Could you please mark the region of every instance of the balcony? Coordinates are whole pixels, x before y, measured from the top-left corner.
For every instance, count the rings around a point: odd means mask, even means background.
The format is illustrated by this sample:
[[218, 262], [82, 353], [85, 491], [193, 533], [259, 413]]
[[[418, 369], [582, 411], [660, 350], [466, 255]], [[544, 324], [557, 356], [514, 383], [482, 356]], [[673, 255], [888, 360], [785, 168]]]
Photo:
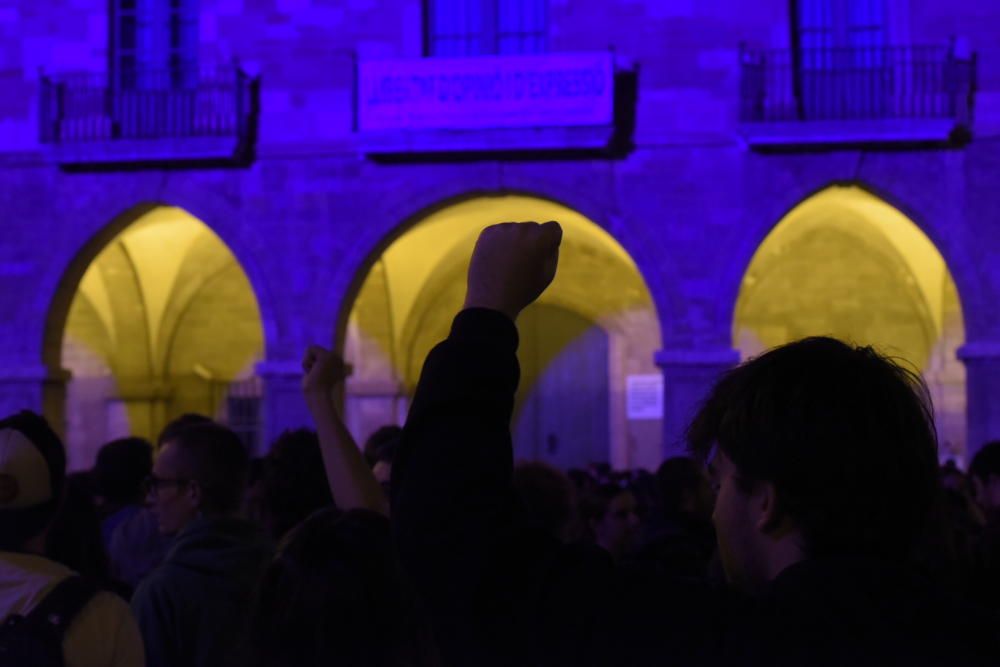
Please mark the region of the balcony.
[[50, 148], [54, 160], [65, 166], [97, 166], [132, 163], [193, 162], [237, 162], [245, 160], [251, 155], [257, 115], [257, 80], [237, 67], [231, 66], [190, 71], [137, 72], [113, 84], [105, 73], [83, 73], [41, 77], [40, 140]]
[[621, 92], [630, 73], [617, 71], [612, 53], [595, 53], [377, 60], [362, 62], [357, 65], [356, 104], [356, 133], [364, 154], [388, 156], [459, 153], [609, 151], [627, 131], [621, 104], [629, 97]]
[[970, 138], [976, 73], [976, 55], [947, 45], [806, 50], [741, 50], [741, 85], [740, 132], [752, 148], [770, 149], [845, 144], [939, 144], [962, 143]]

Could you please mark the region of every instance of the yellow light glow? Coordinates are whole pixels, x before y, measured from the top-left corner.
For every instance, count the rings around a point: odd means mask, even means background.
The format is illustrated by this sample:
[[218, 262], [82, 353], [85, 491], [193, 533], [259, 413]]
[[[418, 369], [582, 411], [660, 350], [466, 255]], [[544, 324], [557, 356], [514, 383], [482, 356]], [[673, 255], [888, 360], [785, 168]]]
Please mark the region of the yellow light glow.
[[[185, 411], [213, 412], [227, 382], [249, 375], [263, 351], [263, 335], [257, 302], [247, 278], [230, 250], [210, 228], [182, 209], [161, 206], [142, 216], [118, 235], [95, 257], [76, 288], [66, 325], [61, 362], [73, 374], [67, 406], [68, 423], [117, 423], [123, 418], [97, 414], [116, 401], [123, 401], [129, 432], [152, 438], [168, 418]], [[70, 448], [92, 448], [101, 442], [74, 442], [74, 429], [67, 429]], [[210, 383], [197, 369], [210, 370]], [[86, 456], [77, 451], [76, 458], [85, 462]]]
[[809, 335], [829, 335], [858, 344], [870, 345], [905, 362], [922, 373], [934, 400], [940, 440], [948, 455], [960, 455], [964, 447], [965, 371], [955, 352], [964, 340], [962, 313], [956, 286], [941, 254], [919, 228], [900, 211], [858, 187], [831, 187], [803, 202], [782, 219], [757, 250], [746, 273], [735, 310], [733, 329], [734, 344], [746, 359], [768, 349]]
[[162, 327], [163, 316], [171, 296], [175, 289], [175, 281], [189, 250], [198, 239], [213, 234], [207, 227], [181, 209], [170, 207], [160, 207], [150, 212], [121, 235], [121, 239], [138, 273], [151, 340], [150, 344], [154, 349], [163, 342], [159, 340], [164, 334]]
[[[489, 225], [510, 221], [559, 221], [564, 231], [557, 277], [538, 302], [519, 319], [523, 345], [519, 351], [522, 372], [516, 414], [539, 381], [544, 380], [554, 358], [573, 353], [575, 343], [597, 328], [603, 331], [606, 341], [606, 375], [611, 431], [601, 444], [617, 466], [654, 465], [659, 458], [659, 429], [628, 423], [624, 414], [624, 388], [626, 375], [656, 373], [652, 355], [660, 343], [659, 326], [650, 294], [633, 260], [611, 235], [585, 216], [557, 203], [524, 195], [483, 196], [452, 205], [427, 216], [399, 237], [372, 266], [352, 306], [344, 350], [356, 371], [348, 383], [348, 411], [356, 410], [353, 429], [362, 439], [383, 421], [397, 419], [399, 400], [412, 392], [429, 349], [446, 336], [452, 319], [462, 305], [469, 260], [480, 231]], [[593, 365], [597, 357], [591, 354], [584, 363]]]
[[[500, 222], [533, 220], [538, 221], [556, 220], [562, 225], [564, 234], [559, 273], [542, 300], [580, 313], [595, 321], [629, 308], [649, 308], [651, 304], [647, 290], [632, 259], [610, 235], [580, 213], [556, 203], [527, 196], [507, 195], [472, 199], [448, 207], [429, 216], [402, 235], [381, 256], [379, 269], [386, 284], [375, 287], [371, 273], [362, 287], [355, 304], [367, 300], [388, 298], [391, 341], [382, 346], [395, 346], [395, 350], [385, 349], [386, 354], [400, 360], [408, 356], [407, 345], [423, 309], [440, 299], [450, 283], [463, 281], [474, 244], [483, 228]], [[409, 375], [405, 369], [399, 367], [400, 375]]]
[[[388, 282], [392, 287], [392, 304], [396, 338], [400, 336], [419, 294], [433, 273], [466, 264], [480, 232], [486, 227], [500, 222], [532, 220], [542, 222], [555, 219], [563, 226], [565, 245], [591, 249], [637, 273], [636, 267], [629, 256], [612, 237], [597, 225], [574, 210], [550, 201], [524, 196], [507, 195], [494, 197], [481, 197], [456, 204], [430, 215], [404, 234], [383, 253]], [[561, 272], [549, 293], [561, 292], [567, 282]]]

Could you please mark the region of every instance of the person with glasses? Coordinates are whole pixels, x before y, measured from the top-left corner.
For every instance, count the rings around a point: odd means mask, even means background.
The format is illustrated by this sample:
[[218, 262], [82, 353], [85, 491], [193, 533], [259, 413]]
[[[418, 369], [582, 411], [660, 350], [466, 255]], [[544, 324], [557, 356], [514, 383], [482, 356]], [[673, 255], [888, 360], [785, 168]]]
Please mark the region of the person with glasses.
[[233, 431], [215, 422], [197, 422], [174, 430], [164, 442], [146, 482], [147, 498], [163, 535], [175, 535], [173, 547], [162, 564], [138, 586], [131, 603], [147, 648], [147, 662], [151, 667], [183, 665], [193, 667], [223, 665], [234, 649], [244, 625], [255, 585], [271, 554], [271, 545], [261, 529], [255, 524], [239, 516], [249, 465], [248, 452]]
[[153, 460], [153, 447], [147, 440], [136, 437], [128, 437], [111, 441], [100, 448], [92, 473], [95, 485], [96, 501], [102, 516], [101, 528], [103, 543], [108, 555], [111, 576], [133, 590], [145, 576], [161, 563], [169, 549], [170, 539], [159, 532], [156, 518], [145, 505], [147, 490], [145, 482], [151, 473]]

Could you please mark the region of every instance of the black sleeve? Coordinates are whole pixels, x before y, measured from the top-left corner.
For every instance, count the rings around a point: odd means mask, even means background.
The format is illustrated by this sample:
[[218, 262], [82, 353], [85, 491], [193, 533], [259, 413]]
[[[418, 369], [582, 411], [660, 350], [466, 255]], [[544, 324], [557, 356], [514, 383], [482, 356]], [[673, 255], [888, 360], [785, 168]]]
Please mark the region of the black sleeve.
[[[662, 663], [661, 640], [665, 634], [686, 634], [683, 623], [662, 624], [664, 605], [676, 611], [683, 596], [674, 588], [646, 612], [651, 590], [642, 581], [635, 587], [623, 579], [603, 549], [565, 546], [529, 527], [512, 487], [513, 455], [509, 428], [519, 373], [516, 355], [517, 331], [507, 316], [485, 309], [466, 309], [455, 318], [449, 337], [433, 349], [425, 362], [392, 472], [392, 529], [401, 561], [428, 614], [445, 664], [456, 665], [546, 664], [551, 665], [637, 664], [628, 654], [636, 649]], [[665, 655], [680, 655], [672, 645]], [[646, 652], [651, 640], [658, 650]]]
[[599, 612], [611, 569], [610, 558], [600, 549], [566, 549], [551, 537], [532, 530], [512, 489], [513, 460], [510, 423], [519, 375], [516, 328], [505, 315], [486, 309], [468, 309], [456, 316], [449, 337], [431, 351], [425, 363], [393, 468], [392, 525], [400, 558], [429, 615], [445, 663], [456, 665], [565, 664], [584, 665], [588, 642], [602, 625]]
[[512, 452], [509, 426], [519, 374], [516, 353], [518, 339], [515, 325], [500, 312], [483, 309], [467, 309], [455, 318], [449, 337], [432, 350], [425, 363], [404, 430], [401, 446], [392, 469], [392, 526], [402, 562], [432, 615], [441, 619], [466, 620], [486, 587], [497, 582], [500, 552], [507, 550], [515, 533], [512, 485]]

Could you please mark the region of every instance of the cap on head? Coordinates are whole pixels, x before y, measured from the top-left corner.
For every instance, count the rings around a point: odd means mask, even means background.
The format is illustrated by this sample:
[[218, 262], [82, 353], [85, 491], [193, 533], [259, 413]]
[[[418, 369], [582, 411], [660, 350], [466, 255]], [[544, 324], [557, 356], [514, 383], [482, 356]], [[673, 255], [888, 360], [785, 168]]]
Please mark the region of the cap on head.
[[25, 435], [16, 429], [5, 428], [0, 430], [0, 510], [19, 509], [37, 506], [50, 501], [53, 497], [51, 474], [48, 464], [40, 451]]

